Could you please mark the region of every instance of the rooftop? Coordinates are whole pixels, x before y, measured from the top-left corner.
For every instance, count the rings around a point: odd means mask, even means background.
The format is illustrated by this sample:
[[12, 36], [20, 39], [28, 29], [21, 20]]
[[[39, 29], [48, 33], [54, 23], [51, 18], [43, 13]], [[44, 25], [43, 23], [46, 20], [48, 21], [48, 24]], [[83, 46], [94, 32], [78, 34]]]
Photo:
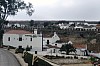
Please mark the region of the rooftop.
[[10, 30], [7, 32], [4, 33], [6, 34], [33, 34], [31, 32], [24, 30]]
[[86, 49], [86, 44], [83, 44], [79, 43], [77, 44], [73, 44], [74, 47], [79, 49], [83, 48]]

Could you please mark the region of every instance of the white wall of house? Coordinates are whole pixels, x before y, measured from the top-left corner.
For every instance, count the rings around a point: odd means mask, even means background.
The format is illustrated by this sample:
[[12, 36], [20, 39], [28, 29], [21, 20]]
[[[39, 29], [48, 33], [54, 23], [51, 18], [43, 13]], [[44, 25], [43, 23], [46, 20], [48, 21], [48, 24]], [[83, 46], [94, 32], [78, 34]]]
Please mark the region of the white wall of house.
[[[42, 51], [42, 35], [41, 34], [37, 35], [39, 34], [35, 35], [37, 34], [4, 34], [3, 37], [3, 43], [4, 45], [8, 45], [16, 47], [21, 46], [24, 48], [28, 47], [27, 46], [28, 44], [29, 47], [32, 46], [32, 51]], [[22, 41], [19, 41], [19, 37], [22, 37]], [[37, 37], [32, 37], [34, 35]], [[10, 37], [10, 41], [9, 39]], [[32, 42], [31, 40], [32, 38]], [[9, 40], [9, 41], [8, 42], [8, 40]]]
[[58, 54], [60, 49], [54, 48], [49, 48], [48, 50], [47, 48], [47, 53], [53, 54], [52, 53]]
[[55, 44], [57, 44], [57, 47], [61, 48], [63, 46], [61, 45], [70, 44], [74, 44], [70, 41], [68, 41], [68, 43], [55, 43], [51, 46], [55, 46]]
[[52, 38], [52, 43], [54, 43], [58, 40], [60, 40], [60, 39], [56, 33], [57, 32], [54, 32], [54, 36]]
[[43, 38], [43, 45], [47, 45], [47, 40], [49, 40], [49, 44], [52, 44], [52, 38]]
[[43, 38], [43, 45], [47, 45], [47, 40], [49, 40], [49, 44], [53, 45], [51, 44], [55, 44], [56, 41], [61, 39], [59, 37], [56, 33], [55, 31], [54, 34], [52, 37], [47, 38]]
[[67, 26], [60, 26], [60, 29], [64, 29], [69, 28], [69, 25], [65, 25]]
[[78, 29], [76, 28], [83, 29], [83, 27], [81, 26], [76, 26], [73, 28]]
[[69, 28], [69, 26], [71, 25], [67, 24], [66, 25], [62, 23], [63, 24], [59, 24], [57, 25], [61, 28], [59, 29], [64, 29]]
[[78, 55], [84, 55], [84, 51], [79, 50], [81, 49], [76, 49], [77, 52], [75, 53]]
[[64, 43], [56, 43], [52, 45], [52, 46], [56, 46], [54, 45], [57, 44], [57, 47], [62, 47], [62, 45], [66, 44]]
[[[76, 53], [77, 55], [84, 56], [86, 54], [85, 50], [87, 49], [76, 49]], [[69, 53], [71, 54], [75, 54], [74, 52]]]

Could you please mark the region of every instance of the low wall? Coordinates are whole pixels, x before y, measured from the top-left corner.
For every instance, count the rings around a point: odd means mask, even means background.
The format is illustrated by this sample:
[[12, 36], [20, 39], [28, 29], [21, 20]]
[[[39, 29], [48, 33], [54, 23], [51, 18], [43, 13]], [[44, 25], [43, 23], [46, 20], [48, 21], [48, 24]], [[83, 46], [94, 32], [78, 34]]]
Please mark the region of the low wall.
[[34, 66], [61, 66], [50, 61], [48, 60], [50, 59], [47, 59], [41, 56], [35, 54], [29, 53], [33, 55], [33, 58], [32, 62]]

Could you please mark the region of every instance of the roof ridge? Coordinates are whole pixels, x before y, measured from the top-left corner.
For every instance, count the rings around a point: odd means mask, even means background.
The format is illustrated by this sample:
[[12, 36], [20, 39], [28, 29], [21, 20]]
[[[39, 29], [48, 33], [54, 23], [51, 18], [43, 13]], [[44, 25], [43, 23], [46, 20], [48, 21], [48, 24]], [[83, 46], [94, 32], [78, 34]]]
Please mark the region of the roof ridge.
[[20, 30], [10, 30], [4, 33], [7, 34], [33, 34], [29, 31], [24, 30], [18, 29]]

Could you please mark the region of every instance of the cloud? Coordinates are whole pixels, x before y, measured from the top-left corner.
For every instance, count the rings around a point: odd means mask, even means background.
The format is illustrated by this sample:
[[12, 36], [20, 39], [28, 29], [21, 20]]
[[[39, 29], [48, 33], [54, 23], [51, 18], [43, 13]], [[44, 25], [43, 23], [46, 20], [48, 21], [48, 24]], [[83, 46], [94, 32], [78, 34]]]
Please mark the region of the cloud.
[[[59, 20], [59, 19], [74, 20], [99, 20], [100, 16], [100, 0], [25, 0], [26, 2], [30, 1], [29, 2], [33, 3], [35, 11], [33, 15], [34, 16], [29, 17], [23, 12], [18, 13], [18, 15], [12, 18], [12, 17], [7, 18], [9, 19], [38, 19], [42, 20], [47, 19], [45, 20], [51, 19], [55, 19]], [[23, 15], [23, 17], [20, 17], [20, 15]]]
[[53, 5], [59, 0], [23, 0], [26, 2], [30, 2], [34, 4], [36, 6], [46, 6]]

